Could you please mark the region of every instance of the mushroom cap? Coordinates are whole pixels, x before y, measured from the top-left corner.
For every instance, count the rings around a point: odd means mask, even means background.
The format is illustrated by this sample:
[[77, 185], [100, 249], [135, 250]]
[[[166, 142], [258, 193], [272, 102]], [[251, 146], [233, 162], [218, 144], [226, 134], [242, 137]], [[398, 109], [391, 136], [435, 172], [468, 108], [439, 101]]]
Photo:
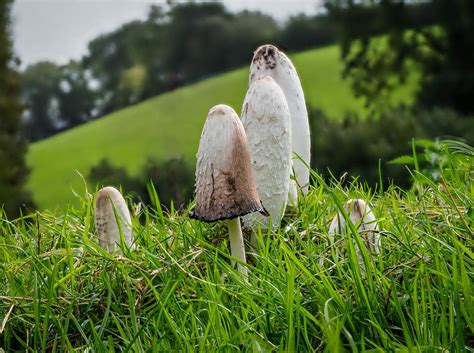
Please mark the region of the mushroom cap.
[[[310, 154], [311, 148], [308, 115], [302, 86], [296, 70], [290, 59], [281, 51], [277, 47], [267, 44], [257, 48], [254, 54], [250, 67], [250, 75], [249, 79], [250, 84], [260, 76], [265, 75], [271, 76], [281, 88], [286, 98], [290, 112], [291, 119], [292, 139], [292, 150], [295, 155], [293, 159], [296, 180], [301, 187], [304, 193], [306, 193], [309, 182], [310, 171], [305, 164], [310, 165]], [[305, 162], [303, 163], [296, 156], [298, 156]]]
[[190, 217], [208, 222], [234, 218], [258, 211], [267, 215], [258, 195], [252, 173], [246, 135], [242, 124], [235, 111], [227, 105], [217, 105], [210, 110], [202, 131], [197, 158], [195, 191], [196, 197], [196, 208], [190, 213]]
[[[380, 236], [378, 233], [378, 227], [376, 219], [369, 205], [362, 199], [350, 199], [342, 206], [347, 213], [351, 222], [355, 225], [359, 223], [357, 230], [361, 234], [364, 239], [366, 247], [376, 252], [379, 252], [381, 247], [380, 240]], [[332, 221], [329, 230], [329, 235], [333, 236], [338, 233], [342, 232], [342, 228], [346, 228], [346, 223], [342, 214], [339, 211]]]
[[[271, 216], [273, 228], [277, 226], [286, 207], [290, 185], [291, 163], [291, 138], [290, 115], [288, 106], [285, 96], [280, 87], [270, 76], [259, 76], [250, 86], [245, 98], [242, 111], [242, 121], [247, 137], [254, 179], [256, 183], [258, 193], [265, 207]], [[265, 228], [268, 223], [268, 219], [258, 214], [252, 214], [244, 217], [244, 224], [250, 226], [260, 224]]]
[[130, 213], [123, 197], [119, 191], [113, 187], [108, 186], [99, 190], [96, 197], [95, 216], [96, 229], [98, 233], [100, 246], [109, 251], [113, 251], [120, 238], [120, 233], [118, 223], [119, 221], [124, 238], [125, 244], [130, 247], [132, 244], [132, 225]]

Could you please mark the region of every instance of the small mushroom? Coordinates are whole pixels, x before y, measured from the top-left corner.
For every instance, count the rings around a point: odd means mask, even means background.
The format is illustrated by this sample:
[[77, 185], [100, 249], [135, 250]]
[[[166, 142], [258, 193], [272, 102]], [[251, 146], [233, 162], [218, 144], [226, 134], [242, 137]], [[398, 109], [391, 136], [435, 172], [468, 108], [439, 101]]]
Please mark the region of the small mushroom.
[[[190, 213], [190, 217], [196, 219], [207, 222], [226, 220], [228, 225], [231, 252], [232, 256], [246, 263], [244, 244], [239, 217], [257, 211], [264, 215], [268, 215], [261, 202], [253, 179], [245, 131], [240, 120], [234, 110], [226, 105], [217, 105], [210, 110], [202, 131], [197, 157], [195, 190], [196, 198], [196, 208]], [[247, 279], [247, 268], [239, 265], [238, 269]]]
[[[260, 76], [265, 75], [271, 76], [281, 88], [286, 97], [291, 117], [291, 125], [293, 160], [294, 175], [297, 183], [305, 195], [308, 189], [310, 172], [308, 168], [310, 164], [310, 150], [311, 148], [308, 115], [303, 91], [300, 80], [294, 66], [289, 58], [274, 46], [269, 44], [258, 47], [254, 54], [250, 68], [250, 84]], [[290, 201], [297, 202], [297, 195], [295, 194], [296, 186], [290, 184]]]
[[[270, 214], [273, 228], [277, 227], [286, 208], [290, 184], [291, 162], [291, 138], [290, 115], [285, 96], [280, 87], [270, 76], [261, 76], [252, 82], [244, 100], [242, 115], [242, 121], [247, 137], [252, 166], [252, 170], [258, 193], [266, 209]], [[244, 216], [243, 221], [246, 226], [254, 227], [259, 224], [265, 229], [268, 224], [268, 218], [256, 213]]]
[[114, 252], [118, 250], [120, 243], [120, 230], [122, 231], [124, 244], [128, 247], [132, 247], [133, 239], [131, 216], [128, 208], [123, 197], [119, 191], [113, 187], [109, 186], [101, 189], [97, 192], [95, 211], [95, 221], [99, 239], [100, 246], [109, 252]]
[[[371, 209], [363, 199], [351, 199], [342, 206], [348, 215], [350, 220], [357, 228], [359, 234], [362, 239], [365, 246], [370, 252], [376, 254], [380, 252], [381, 244], [377, 221]], [[350, 231], [347, 226], [343, 215], [339, 212], [333, 219], [329, 228], [329, 235], [333, 240], [336, 234], [343, 234]], [[358, 259], [361, 270], [365, 270], [363, 263], [363, 259], [357, 246], [356, 245]]]

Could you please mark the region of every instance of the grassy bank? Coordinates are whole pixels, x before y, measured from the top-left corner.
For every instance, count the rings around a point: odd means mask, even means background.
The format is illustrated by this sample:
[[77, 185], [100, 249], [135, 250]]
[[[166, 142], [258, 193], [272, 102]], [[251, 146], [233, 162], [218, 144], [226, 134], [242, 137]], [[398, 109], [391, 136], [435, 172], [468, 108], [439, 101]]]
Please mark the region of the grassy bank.
[[[417, 174], [414, 188], [407, 192], [394, 187], [381, 194], [374, 194], [356, 183], [343, 186], [337, 183], [326, 185], [319, 179], [300, 203], [297, 215], [286, 218], [279, 230], [260, 235], [259, 252], [250, 255], [248, 283], [230, 266], [226, 227], [222, 224], [205, 224], [174, 213], [166, 214], [155, 206], [140, 212], [140, 223], [136, 217], [133, 225], [138, 249], [114, 256], [103, 251], [97, 244], [93, 220], [93, 203], [89, 196], [63, 214], [39, 213], [28, 218], [0, 223], [0, 299], [0, 347], [6, 351], [57, 352], [61, 351], [130, 352], [192, 351], [201, 352], [260, 352], [363, 351], [367, 352], [456, 351], [474, 351], [474, 299], [473, 206], [472, 163], [471, 159], [462, 168], [458, 166], [446, 172], [440, 182], [433, 182], [421, 174]], [[343, 257], [337, 249], [340, 243], [330, 244], [327, 225], [346, 198], [363, 198], [370, 201], [380, 226], [383, 249], [375, 258], [364, 252], [366, 272], [361, 274], [355, 255], [355, 246], [349, 246]]]

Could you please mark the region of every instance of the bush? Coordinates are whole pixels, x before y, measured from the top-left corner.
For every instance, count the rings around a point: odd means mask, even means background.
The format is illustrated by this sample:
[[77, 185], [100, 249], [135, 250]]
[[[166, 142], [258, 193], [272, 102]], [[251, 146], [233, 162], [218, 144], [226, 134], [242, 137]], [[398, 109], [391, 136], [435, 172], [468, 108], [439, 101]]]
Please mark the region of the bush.
[[146, 204], [151, 204], [151, 202], [147, 187], [147, 183], [152, 182], [156, 189], [160, 200], [161, 205], [165, 208], [169, 208], [172, 202], [176, 208], [184, 208], [191, 199], [193, 195], [194, 177], [194, 169], [189, 166], [182, 158], [174, 158], [163, 161], [159, 161], [149, 157], [141, 170], [140, 176], [130, 176], [124, 167], [115, 166], [106, 159], [102, 159], [99, 163], [91, 168], [88, 177], [89, 182], [100, 187], [110, 185], [116, 187], [121, 187], [125, 193], [130, 195], [135, 202], [142, 202]]
[[434, 109], [430, 111], [400, 107], [384, 114], [378, 118], [368, 118], [364, 120], [354, 114], [348, 114], [341, 122], [328, 118], [320, 111], [313, 109], [310, 113], [310, 123], [312, 134], [312, 167], [327, 178], [332, 175], [339, 179], [345, 172], [351, 176], [356, 177], [372, 186], [380, 182], [379, 169], [379, 163], [384, 186], [393, 183], [403, 187], [409, 186], [411, 182], [406, 166], [388, 163], [399, 156], [412, 154], [411, 140], [415, 138], [458, 138], [472, 145], [474, 137], [474, 121], [460, 116], [451, 110], [443, 109]]
[[133, 198], [137, 201], [143, 198], [143, 187], [140, 180], [129, 175], [126, 169], [123, 167], [114, 166], [110, 161], [104, 158], [99, 161], [97, 165], [93, 166], [90, 171], [88, 177], [88, 181], [93, 184], [98, 186], [99, 188], [106, 186], [122, 187], [125, 192], [132, 194]]
[[142, 172], [144, 184], [150, 180], [155, 186], [157, 191], [162, 205], [167, 208], [173, 203], [176, 208], [184, 208], [193, 197], [194, 183], [194, 168], [192, 168], [185, 162], [183, 158], [173, 158], [162, 162], [149, 158], [146, 163]]

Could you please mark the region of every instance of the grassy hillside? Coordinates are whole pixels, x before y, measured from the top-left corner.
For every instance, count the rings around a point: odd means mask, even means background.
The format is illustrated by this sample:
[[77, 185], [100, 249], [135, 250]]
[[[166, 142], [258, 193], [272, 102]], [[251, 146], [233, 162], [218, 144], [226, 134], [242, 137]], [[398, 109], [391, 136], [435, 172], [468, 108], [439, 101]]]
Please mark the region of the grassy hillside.
[[[34, 197], [41, 209], [54, 209], [58, 206], [63, 207], [72, 199], [72, 189], [83, 190], [83, 182], [77, 171], [86, 177], [91, 166], [104, 157], [119, 165], [126, 166], [133, 174], [149, 155], [163, 158], [184, 156], [193, 162], [203, 124], [210, 106], [221, 103], [230, 104], [239, 114], [247, 86], [248, 68], [242, 68], [159, 96], [40, 142], [31, 145], [28, 155], [28, 162], [32, 169], [28, 187], [33, 191]], [[332, 46], [294, 55], [292, 58], [300, 75], [308, 104], [322, 109], [331, 116], [341, 117], [345, 111], [352, 110], [364, 113], [363, 102], [352, 97], [348, 83], [342, 80], [340, 76], [341, 66], [338, 47]], [[400, 90], [399, 96], [403, 100], [409, 102], [413, 85]]]
[[[231, 266], [225, 223], [206, 224], [175, 214], [169, 216], [154, 207], [142, 211], [141, 223], [134, 217], [135, 250], [125, 250], [122, 255], [111, 255], [98, 246], [93, 221], [93, 200], [85, 200], [78, 209], [70, 209], [59, 216], [48, 212], [34, 213], [28, 221], [0, 222], [0, 351], [11, 352], [341, 352], [474, 352], [474, 257], [472, 245], [474, 223], [472, 182], [469, 177], [473, 164], [472, 157], [460, 165], [449, 158], [450, 169], [442, 170], [442, 187], [419, 173], [413, 190], [405, 191], [393, 188], [382, 194], [373, 194], [359, 185], [326, 185], [319, 179], [306, 197], [300, 201], [298, 214], [285, 219], [280, 229], [259, 235], [259, 252], [252, 251], [248, 282]], [[380, 254], [370, 254], [362, 245], [363, 232], [357, 233], [355, 226], [347, 236], [358, 240], [364, 257], [365, 275], [361, 270], [355, 257], [358, 246], [346, 240], [346, 252], [342, 241], [333, 242], [328, 234], [328, 224], [347, 198], [369, 199], [379, 223], [382, 246]]]

